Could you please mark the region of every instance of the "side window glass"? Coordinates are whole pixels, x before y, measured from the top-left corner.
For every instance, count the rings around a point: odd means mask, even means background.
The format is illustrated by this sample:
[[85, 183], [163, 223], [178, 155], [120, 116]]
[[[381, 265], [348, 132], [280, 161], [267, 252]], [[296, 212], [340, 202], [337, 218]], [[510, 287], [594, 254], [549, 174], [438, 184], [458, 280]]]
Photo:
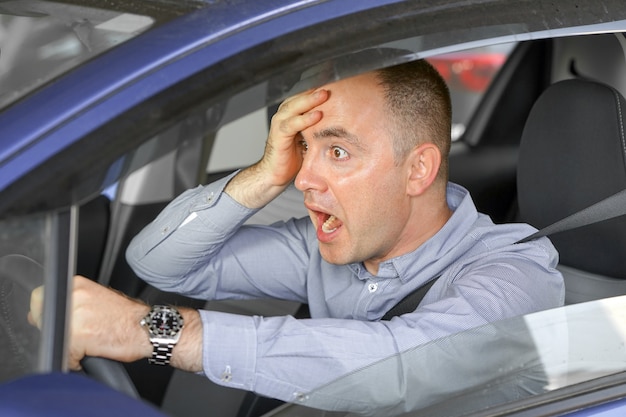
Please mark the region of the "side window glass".
[[465, 128], [475, 109], [497, 73], [506, 60], [515, 45], [514, 43], [504, 44], [470, 49], [463, 51], [435, 56], [427, 59], [440, 73], [446, 81], [450, 90], [453, 108], [452, 131], [452, 141], [457, 140], [464, 134]]
[[[427, 59], [441, 74], [449, 86], [453, 106], [452, 141], [457, 140], [463, 135], [466, 125], [485, 92], [515, 46], [515, 43], [504, 44], [475, 48], [453, 53], [438, 55]], [[207, 168], [209, 174], [245, 167], [257, 161], [262, 155], [266, 137], [269, 129], [269, 120], [266, 108], [262, 108], [223, 126], [217, 133]]]
[[[12, 217], [0, 220], [0, 341], [0, 355], [3, 359], [3, 363], [0, 367], [0, 383], [34, 373], [56, 371], [64, 368], [64, 352], [68, 274], [71, 245], [71, 222], [76, 221], [69, 211], [59, 211]], [[36, 327], [29, 317], [32, 290], [42, 286], [45, 290], [37, 293], [41, 301], [41, 314], [36, 314], [35, 320], [39, 321]]]
[[30, 324], [27, 317], [29, 310], [31, 291], [44, 283], [44, 264], [46, 256], [46, 245], [48, 228], [46, 216], [37, 215], [4, 220], [0, 222], [0, 307], [0, 338], [3, 342], [0, 348], [3, 364], [0, 368], [0, 383], [5, 381], [39, 371], [40, 331]]

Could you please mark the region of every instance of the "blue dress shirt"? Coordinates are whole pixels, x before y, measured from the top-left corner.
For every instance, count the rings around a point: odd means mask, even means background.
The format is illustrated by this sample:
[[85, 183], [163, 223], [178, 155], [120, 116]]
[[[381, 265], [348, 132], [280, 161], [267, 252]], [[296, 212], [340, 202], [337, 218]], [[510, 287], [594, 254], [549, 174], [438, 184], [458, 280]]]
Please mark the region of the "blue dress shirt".
[[[544, 238], [521, 244], [514, 243], [536, 230], [525, 224], [495, 225], [488, 216], [478, 213], [468, 192], [460, 186], [450, 183], [447, 190], [448, 205], [455, 213], [438, 233], [414, 251], [381, 263], [377, 275], [370, 274], [362, 264], [332, 265], [321, 259], [314, 227], [308, 218], [294, 219], [269, 226], [242, 225], [256, 211], [243, 207], [222, 191], [231, 177], [187, 191], [177, 198], [133, 240], [127, 251], [127, 260], [139, 276], [157, 288], [207, 300], [226, 299], [274, 298], [308, 303], [312, 318], [246, 316], [209, 311], [200, 311], [203, 324], [203, 366], [206, 376], [217, 383], [288, 401], [306, 403], [307, 394], [316, 388], [367, 365], [432, 340], [501, 319], [560, 306], [564, 299], [563, 278], [556, 269], [558, 254], [548, 239]], [[414, 312], [383, 321], [378, 320], [401, 299], [425, 282], [441, 275]]]

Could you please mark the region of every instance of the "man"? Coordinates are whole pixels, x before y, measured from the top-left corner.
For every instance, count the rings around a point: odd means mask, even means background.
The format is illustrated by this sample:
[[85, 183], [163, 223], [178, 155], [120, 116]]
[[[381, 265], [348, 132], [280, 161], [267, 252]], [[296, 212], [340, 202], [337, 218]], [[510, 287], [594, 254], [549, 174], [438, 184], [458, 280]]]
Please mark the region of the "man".
[[[250, 317], [181, 308], [184, 324], [178, 343], [163, 347], [161, 356], [139, 324], [150, 308], [80, 277], [74, 282], [71, 365], [77, 368], [83, 355], [102, 356], [124, 361], [154, 357], [188, 371], [204, 372], [214, 382], [289, 401], [302, 400], [315, 388], [362, 367], [431, 340], [500, 319], [558, 306], [563, 303], [563, 281], [555, 268], [558, 256], [547, 238], [521, 244], [514, 243], [534, 231], [527, 225], [494, 225], [487, 216], [478, 214], [466, 190], [447, 181], [451, 115], [449, 92], [442, 78], [423, 60], [339, 81], [285, 100], [273, 118], [264, 156], [258, 163], [213, 184], [184, 192], [132, 241], [126, 256], [139, 277], [162, 289], [205, 299], [274, 297], [308, 303], [312, 319], [297, 320], [292, 317]], [[302, 193], [311, 219], [292, 220], [271, 226], [242, 226], [246, 219], [281, 193], [292, 181]], [[396, 303], [417, 288], [438, 277], [417, 310], [390, 320], [380, 320]], [[162, 328], [172, 328], [172, 311], [160, 316]], [[113, 326], [102, 325], [104, 315]]]

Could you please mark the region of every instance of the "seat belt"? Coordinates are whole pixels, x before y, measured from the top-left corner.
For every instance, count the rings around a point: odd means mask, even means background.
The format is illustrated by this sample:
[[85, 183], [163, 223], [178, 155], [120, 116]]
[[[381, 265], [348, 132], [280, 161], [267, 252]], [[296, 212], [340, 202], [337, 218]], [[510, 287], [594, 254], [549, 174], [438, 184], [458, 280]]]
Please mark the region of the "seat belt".
[[535, 233], [520, 240], [515, 243], [523, 243], [544, 236], [578, 228], [584, 226], [618, 217], [626, 214], [626, 188], [592, 205], [543, 228]]
[[[626, 215], [626, 188], [590, 206], [547, 226], [528, 236], [514, 243], [517, 244], [527, 242], [544, 236], [578, 228], [584, 226]], [[428, 291], [441, 275], [439, 275], [421, 286], [409, 294], [387, 312], [381, 320], [389, 320], [394, 317], [414, 311]]]
[[412, 312], [415, 310], [427, 292], [438, 279], [442, 275], [439, 275], [416, 289], [410, 293], [393, 307], [383, 316], [381, 320], [389, 320], [394, 317]]

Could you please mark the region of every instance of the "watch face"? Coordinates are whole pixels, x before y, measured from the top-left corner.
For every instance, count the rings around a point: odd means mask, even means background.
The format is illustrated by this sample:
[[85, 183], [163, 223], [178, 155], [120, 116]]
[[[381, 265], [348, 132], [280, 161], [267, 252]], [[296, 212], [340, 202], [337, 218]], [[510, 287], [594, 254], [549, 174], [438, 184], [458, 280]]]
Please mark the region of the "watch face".
[[158, 307], [151, 313], [149, 326], [152, 334], [161, 337], [175, 336], [182, 327], [182, 316], [174, 309], [167, 307]]

